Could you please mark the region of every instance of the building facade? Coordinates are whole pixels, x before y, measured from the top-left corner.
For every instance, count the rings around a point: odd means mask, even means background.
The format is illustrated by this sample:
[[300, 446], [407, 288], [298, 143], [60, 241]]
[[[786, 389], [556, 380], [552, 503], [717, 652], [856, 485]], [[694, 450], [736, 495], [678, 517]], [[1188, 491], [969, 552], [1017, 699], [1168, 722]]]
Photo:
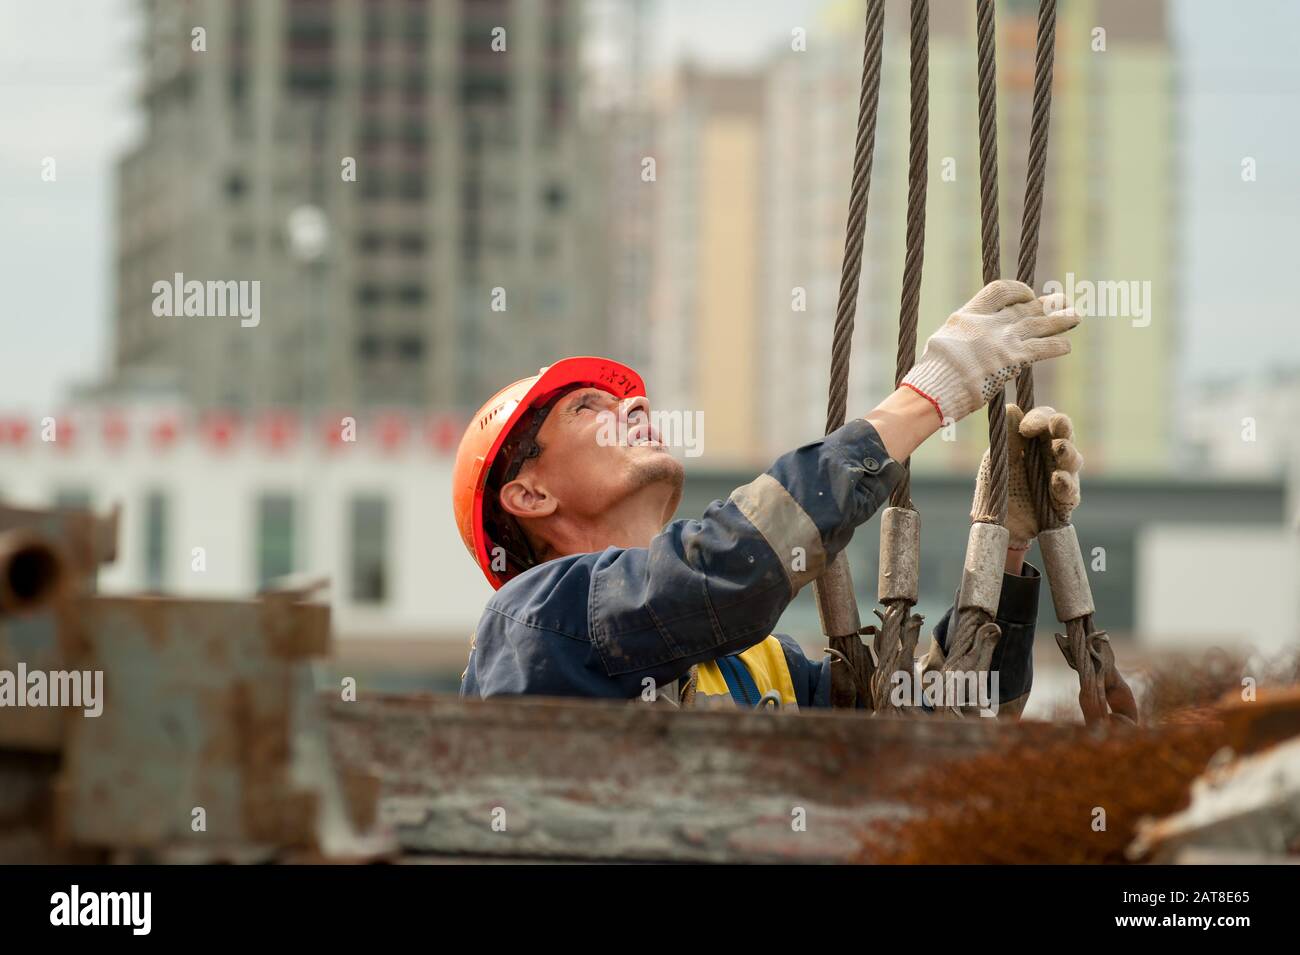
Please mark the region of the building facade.
[[1183, 463], [1186, 467], [1232, 477], [1273, 477], [1292, 474], [1296, 485], [1296, 521], [1300, 528], [1300, 368], [1263, 371], [1256, 378], [1209, 383], [1189, 389], [1188, 399], [1180, 409], [1180, 432], [1185, 438]]
[[760, 306], [762, 125], [761, 120], [761, 85], [756, 74], [704, 72], [686, 66], [675, 73], [661, 95], [653, 154], [653, 231], [650, 311], [651, 399], [660, 409], [700, 414], [709, 464], [722, 467], [752, 460], [760, 440], [761, 331], [755, 319]]

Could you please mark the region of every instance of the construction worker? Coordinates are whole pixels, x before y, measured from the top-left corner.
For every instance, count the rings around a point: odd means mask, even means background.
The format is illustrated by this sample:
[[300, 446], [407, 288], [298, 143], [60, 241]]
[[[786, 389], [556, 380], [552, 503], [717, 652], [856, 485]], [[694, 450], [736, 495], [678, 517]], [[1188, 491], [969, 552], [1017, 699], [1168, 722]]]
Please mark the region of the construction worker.
[[[769, 470], [693, 520], [671, 521], [681, 497], [684, 472], [652, 426], [643, 381], [632, 369], [603, 358], [567, 358], [499, 391], [474, 416], [459, 447], [453, 475], [454, 510], [461, 539], [496, 590], [485, 609], [473, 640], [460, 693], [471, 698], [518, 694], [749, 704], [775, 700], [785, 707], [828, 706], [830, 662], [809, 660], [792, 639], [771, 633], [785, 607], [889, 498], [906, 458], [947, 420], [957, 421], [981, 407], [1028, 363], [1069, 353], [1063, 334], [1079, 322], [1060, 295], [1037, 298], [1024, 283], [1002, 280], [988, 285], [935, 332], [903, 385], [863, 417], [778, 459]], [[1018, 439], [1011, 460], [1008, 526], [1013, 530], [997, 622], [1003, 631], [992, 667], [999, 671], [999, 701], [1018, 710], [1028, 692], [1040, 575], [1023, 558], [1037, 527], [1024, 484]], [[1053, 496], [1062, 511], [1078, 503], [1078, 461], [1065, 416], [1039, 412], [1023, 418], [1013, 409], [1018, 435], [1053, 437]], [[936, 626], [927, 659], [942, 660], [949, 615]]]

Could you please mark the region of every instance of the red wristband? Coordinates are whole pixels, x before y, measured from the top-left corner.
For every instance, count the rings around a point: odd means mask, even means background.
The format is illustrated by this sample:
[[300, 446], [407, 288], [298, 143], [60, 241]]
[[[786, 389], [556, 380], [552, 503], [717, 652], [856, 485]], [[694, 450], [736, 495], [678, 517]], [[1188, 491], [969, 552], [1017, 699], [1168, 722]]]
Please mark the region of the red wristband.
[[904, 382], [902, 386], [908, 388], [927, 400], [935, 409], [940, 418], [942, 424], [944, 420], [944, 416], [939, 404], [935, 399], [909, 382]]

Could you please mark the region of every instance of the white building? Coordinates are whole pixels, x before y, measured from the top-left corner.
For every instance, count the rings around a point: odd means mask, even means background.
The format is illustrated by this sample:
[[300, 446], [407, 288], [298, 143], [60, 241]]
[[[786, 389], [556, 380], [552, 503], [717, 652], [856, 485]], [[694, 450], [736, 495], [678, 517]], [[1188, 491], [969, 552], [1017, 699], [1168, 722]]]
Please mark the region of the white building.
[[88, 505], [100, 513], [122, 505], [117, 561], [100, 572], [101, 591], [114, 593], [159, 589], [173, 595], [248, 596], [270, 579], [293, 572], [330, 577], [335, 634], [344, 642], [419, 640], [461, 658], [491, 588], [463, 550], [452, 516], [450, 483], [453, 455], [464, 422], [444, 416], [420, 417], [391, 413], [371, 415], [356, 422], [356, 441], [343, 440], [339, 417], [307, 424], [282, 412], [248, 420], [223, 415], [193, 416], [158, 406], [121, 411], [79, 411], [52, 421], [0, 417], [0, 496], [19, 506]]
[[[1220, 383], [1193, 390], [1181, 410], [1185, 473], [1242, 481], [1283, 478], [1286, 488], [1283, 520], [1275, 527], [1216, 523], [1147, 526], [1142, 531], [1138, 551], [1142, 579], [1137, 619], [1141, 631], [1153, 645], [1225, 643], [1237, 639], [1268, 650], [1294, 645], [1300, 638], [1300, 422], [1300, 371], [1270, 373], [1255, 379]], [[1246, 599], [1248, 613], [1228, 613], [1232, 596]], [[1225, 493], [1222, 507], [1231, 510], [1232, 496]]]
[[1252, 380], [1236, 380], [1203, 386], [1193, 391], [1183, 410], [1182, 432], [1187, 436], [1190, 463], [1226, 476], [1274, 476], [1300, 468], [1300, 369], [1263, 374]]

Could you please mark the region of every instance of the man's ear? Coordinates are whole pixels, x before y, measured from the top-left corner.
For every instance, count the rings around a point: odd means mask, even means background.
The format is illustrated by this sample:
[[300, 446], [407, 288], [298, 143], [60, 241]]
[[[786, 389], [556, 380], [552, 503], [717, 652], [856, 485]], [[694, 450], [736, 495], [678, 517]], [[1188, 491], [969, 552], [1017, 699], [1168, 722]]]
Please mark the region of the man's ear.
[[539, 518], [549, 516], [556, 510], [557, 504], [556, 499], [541, 488], [524, 479], [516, 479], [503, 487], [499, 493], [500, 504], [505, 511], [516, 518]]

